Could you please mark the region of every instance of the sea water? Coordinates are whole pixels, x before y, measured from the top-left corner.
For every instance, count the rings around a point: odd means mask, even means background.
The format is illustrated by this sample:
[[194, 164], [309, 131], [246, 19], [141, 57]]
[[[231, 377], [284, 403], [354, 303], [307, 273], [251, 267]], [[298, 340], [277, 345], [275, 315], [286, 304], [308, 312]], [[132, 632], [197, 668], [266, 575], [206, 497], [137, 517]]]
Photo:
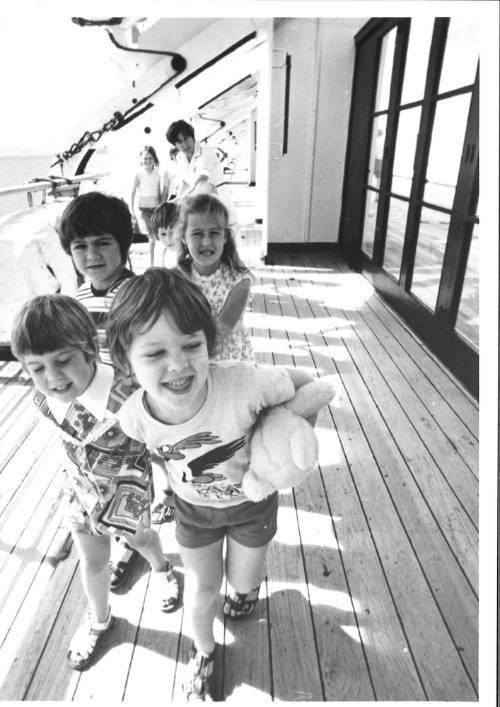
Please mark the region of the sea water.
[[[58, 167], [49, 167], [54, 161], [54, 155], [0, 155], [0, 188], [10, 186], [18, 185], [26, 182], [35, 177], [45, 177], [50, 174], [54, 175], [58, 175], [59, 171]], [[28, 205], [26, 193], [14, 194], [0, 195], [0, 217], [12, 212], [26, 208]]]

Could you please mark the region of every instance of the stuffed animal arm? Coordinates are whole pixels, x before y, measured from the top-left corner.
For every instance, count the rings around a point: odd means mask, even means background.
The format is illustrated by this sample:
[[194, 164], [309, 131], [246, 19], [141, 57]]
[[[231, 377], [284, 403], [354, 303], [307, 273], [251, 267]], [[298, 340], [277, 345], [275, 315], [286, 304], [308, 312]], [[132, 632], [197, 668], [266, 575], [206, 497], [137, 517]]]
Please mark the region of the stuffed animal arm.
[[250, 460], [249, 469], [242, 479], [242, 489], [247, 497], [253, 501], [261, 500], [277, 490], [291, 487], [299, 484], [316, 468], [318, 460], [318, 442], [313, 428], [306, 419], [311, 417], [334, 398], [334, 388], [331, 380], [324, 378], [306, 384], [298, 389], [294, 397], [285, 403], [267, 409], [261, 413], [253, 431], [250, 443]]

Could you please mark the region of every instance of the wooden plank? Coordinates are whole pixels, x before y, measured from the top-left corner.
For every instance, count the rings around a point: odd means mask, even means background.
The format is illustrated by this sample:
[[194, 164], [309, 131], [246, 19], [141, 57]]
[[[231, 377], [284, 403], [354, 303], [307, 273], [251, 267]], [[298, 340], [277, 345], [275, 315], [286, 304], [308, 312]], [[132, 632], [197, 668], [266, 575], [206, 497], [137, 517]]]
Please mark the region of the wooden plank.
[[[278, 517], [278, 533], [268, 552], [269, 617], [272, 652], [273, 699], [293, 701], [300, 700], [323, 700], [324, 696], [316, 644], [308, 600], [307, 583], [300, 551], [300, 539], [296, 518], [291, 511], [294, 507], [293, 494], [280, 492], [280, 507]], [[272, 358], [274, 365], [293, 366], [294, 362], [290, 354], [287, 336], [283, 328], [268, 328], [273, 345], [278, 342], [282, 344], [277, 352], [273, 349]], [[266, 314], [273, 318], [282, 316], [276, 293], [265, 297]], [[286, 538], [286, 542], [280, 542], [278, 538]], [[269, 355], [260, 359], [269, 361]]]
[[[475, 438], [479, 438], [478, 413], [478, 405], [474, 399], [459, 382], [424, 345], [398, 315], [383, 300], [379, 295], [375, 294], [369, 299], [368, 306], [390, 331], [394, 333], [395, 339], [413, 360], [431, 383], [440, 393], [443, 398]], [[334, 264], [339, 271], [350, 276], [354, 274], [339, 260]]]
[[[16, 619], [17, 629], [14, 625], [0, 652], [0, 699], [11, 700], [35, 699], [40, 692], [36, 688], [37, 684], [47, 692], [57, 695], [56, 699], [63, 699], [66, 694], [66, 680], [70, 678], [77, 679], [77, 674], [70, 671], [66, 675], [63, 671], [64, 684], [58, 684], [58, 674], [54, 674], [49, 663], [41, 661], [45, 647], [63, 603], [69, 585], [77, 569], [76, 554], [74, 550], [66, 560], [55, 564], [51, 558], [56, 550], [59, 539], [55, 537], [54, 542], [49, 548], [48, 553], [36, 575], [35, 579]], [[65, 640], [62, 644], [62, 650], [54, 664], [59, 669], [64, 668], [64, 649], [68, 647]], [[21, 641], [18, 632], [22, 632]]]
[[[441, 559], [450, 554], [441, 537], [431, 519], [425, 517], [426, 506], [421, 503], [417, 513], [413, 512], [413, 523], [401, 525], [399, 518], [403, 501], [413, 508], [416, 502], [414, 493], [410, 494], [400, 479], [404, 462], [397, 449], [393, 449], [384, 437], [388, 435], [384, 425], [380, 428], [380, 410], [371, 405], [364, 383], [360, 382], [359, 371], [347, 360], [342, 362], [341, 378], [347, 394], [342, 408], [336, 408], [335, 418], [342, 444], [346, 452], [380, 557], [386, 560], [383, 564], [399, 613], [403, 620], [409, 643], [408, 649], [412, 650], [428, 697], [436, 700], [442, 696], [469, 695], [474, 699], [474, 688], [457, 646], [453, 642], [444, 623], [429, 581], [421, 571], [420, 557], [427, 558], [430, 572], [448, 570], [448, 564]], [[352, 420], [345, 419], [345, 412], [352, 403], [351, 415], [362, 415], [363, 436], [354, 440]], [[367, 470], [367, 462], [373, 451], [376, 459], [380, 459], [384, 474], [377, 468]], [[323, 318], [326, 308], [311, 298], [310, 303], [313, 314]], [[460, 575], [450, 558], [450, 579], [460, 582]], [[422, 640], [422, 619], [425, 615], [428, 636]], [[384, 480], [388, 477], [399, 488], [390, 485]], [[379, 441], [381, 447], [375, 451], [373, 443]], [[441, 673], [436, 675], [436, 665], [440, 665]], [[448, 680], [454, 683], [455, 690], [448, 685]], [[368, 409], [371, 414], [369, 420], [365, 419]], [[393, 498], [397, 490], [401, 497]], [[329, 312], [335, 317], [335, 311], [330, 308]], [[443, 683], [443, 675], [449, 678]], [[324, 333], [325, 341], [330, 336]], [[394, 564], [392, 558], [398, 558]]]
[[[329, 413], [323, 411], [315, 428], [323, 443], [319, 448], [323, 484], [316, 478], [295, 490], [296, 497], [304, 500], [311, 509], [321, 508], [324, 493], [331, 516], [345, 580], [337, 584], [333, 575], [331, 582], [342, 589], [345, 581], [354, 615], [354, 628], [347, 625], [345, 615], [338, 621], [362, 652], [369, 665], [369, 684], [365, 677], [365, 693], [370, 686], [377, 699], [423, 699], [425, 694], [410, 652], [404, 649], [406, 639], [369, 529], [363, 507], [349, 471], [349, 461], [346, 457]], [[355, 695], [361, 686], [357, 662], [348, 660], [342, 664], [334, 647], [329, 645], [330, 621], [323, 607], [315, 623], [317, 636], [323, 635], [322, 672], [328, 699], [355, 699], [370, 699]], [[311, 317], [311, 310], [306, 300], [300, 293], [300, 276], [297, 272], [295, 282], [289, 281], [290, 291], [298, 294], [292, 299], [302, 323]], [[324, 356], [313, 352], [324, 351], [324, 342], [320, 331], [304, 335], [311, 359], [318, 365], [319, 361], [324, 365]], [[318, 561], [317, 553], [311, 551], [309, 559], [305, 548], [308, 578]], [[317, 568], [316, 575], [331, 573], [331, 563]], [[351, 434], [359, 436], [362, 432], [353, 417]], [[339, 403], [336, 398], [333, 404], [334, 417]], [[339, 379], [338, 398], [342, 396], [342, 384]], [[341, 632], [334, 631], [333, 636]]]
[[[476, 479], [478, 478], [478, 441], [454, 410], [452, 401], [447, 401], [440, 393], [418, 366], [416, 362], [408, 355], [397, 339], [386, 327], [370, 307], [371, 300], [367, 300], [366, 307], [358, 312], [364, 323], [373, 333], [390, 358], [392, 362], [398, 369], [406, 384], [411, 387], [411, 392], [418, 397], [420, 404], [424, 406], [427, 412], [429, 423], [438, 428], [445, 435], [455, 454], [458, 454]], [[412, 406], [406, 409], [413, 413]]]
[[[142, 702], [148, 703], [155, 701], [158, 695], [162, 695], [167, 702], [173, 699], [180, 639], [183, 628], [183, 611], [182, 606], [176, 611], [170, 614], [165, 614], [160, 611], [158, 602], [151, 589], [151, 584], [149, 580], [141, 615], [137, 628], [133, 654], [123, 699], [134, 704]], [[174, 535], [174, 523], [161, 525], [160, 535], [164, 551], [175, 570], [182, 589], [185, 582], [177, 543]]]

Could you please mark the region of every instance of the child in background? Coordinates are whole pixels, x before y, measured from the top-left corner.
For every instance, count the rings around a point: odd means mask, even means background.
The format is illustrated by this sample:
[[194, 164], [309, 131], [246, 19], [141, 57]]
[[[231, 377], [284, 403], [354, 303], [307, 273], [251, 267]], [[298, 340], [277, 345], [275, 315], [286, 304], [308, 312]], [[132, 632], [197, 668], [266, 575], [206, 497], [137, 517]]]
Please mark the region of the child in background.
[[138, 192], [138, 206], [144, 229], [148, 237], [150, 249], [150, 265], [154, 265], [155, 238], [151, 226], [151, 217], [155, 208], [159, 205], [162, 197], [162, 192], [160, 176], [158, 171], [159, 161], [155, 150], [152, 146], [146, 145], [141, 151], [140, 158], [142, 169], [134, 178], [131, 196], [131, 207], [132, 213], [136, 213], [134, 206], [136, 193]]
[[165, 457], [174, 495], [177, 538], [185, 571], [184, 606], [191, 625], [193, 644], [184, 691], [188, 699], [208, 699], [213, 689], [211, 682], [215, 656], [214, 621], [218, 597], [224, 573], [223, 545], [226, 538], [225, 572], [234, 592], [225, 598], [224, 614], [236, 620], [251, 614], [257, 602], [260, 583], [265, 575], [265, 563], [268, 544], [276, 532], [278, 497], [277, 492], [257, 504], [249, 501], [242, 492], [241, 481], [248, 468], [248, 444], [253, 427], [261, 410], [293, 398], [295, 389], [312, 379], [308, 375], [271, 367], [266, 368], [242, 363], [229, 366], [209, 365], [209, 357], [216, 343], [217, 328], [208, 301], [197, 287], [177, 269], [153, 268], [126, 283], [115, 299], [108, 319], [108, 337], [115, 366], [126, 372], [133, 372], [141, 387], [122, 406], [119, 415], [123, 431]]
[[90, 662], [100, 639], [113, 623], [109, 599], [109, 572], [110, 538], [115, 534], [122, 536], [147, 559], [153, 569], [152, 577], [161, 598], [163, 611], [172, 611], [178, 606], [179, 592], [177, 580], [169, 563], [163, 555], [158, 534], [149, 529], [149, 507], [151, 500], [151, 471], [147, 448], [124, 435], [115, 416], [121, 405], [137, 386], [132, 380], [119, 379], [112, 368], [98, 361], [97, 333], [89, 313], [77, 300], [64, 295], [44, 295], [33, 298], [22, 307], [15, 320], [12, 335], [12, 351], [35, 384], [34, 402], [40, 412], [57, 430], [69, 460], [64, 473], [64, 492], [67, 503], [67, 513], [73, 539], [79, 556], [82, 582], [90, 607], [88, 621], [74, 634], [67, 656], [69, 667], [80, 671]]
[[172, 268], [177, 266], [180, 253], [179, 240], [176, 231], [176, 226], [179, 214], [178, 206], [172, 202], [162, 202], [154, 211], [151, 218], [151, 228], [154, 235], [160, 242], [163, 247], [162, 266]]
[[[78, 196], [66, 207], [58, 224], [59, 239], [64, 250], [71, 257], [76, 270], [85, 280], [76, 293], [76, 297], [89, 311], [97, 329], [100, 358], [103, 363], [112, 364], [106, 337], [105, 326], [110, 306], [115, 295], [126, 279], [134, 276], [133, 272], [126, 268], [126, 264], [133, 235], [131, 214], [126, 203], [117, 197], [94, 191]], [[117, 538], [118, 542], [112, 544], [111, 579], [111, 590], [115, 591], [122, 585], [132, 564], [135, 552], [128, 547], [125, 540]]]
[[244, 312], [249, 299], [252, 275], [241, 260], [238, 254], [232, 230], [229, 225], [228, 211], [224, 204], [215, 196], [203, 193], [183, 200], [179, 222], [179, 232], [182, 250], [179, 265], [203, 292], [209, 301], [217, 322], [217, 338], [212, 361], [254, 361], [254, 357], [250, 334], [243, 322]]

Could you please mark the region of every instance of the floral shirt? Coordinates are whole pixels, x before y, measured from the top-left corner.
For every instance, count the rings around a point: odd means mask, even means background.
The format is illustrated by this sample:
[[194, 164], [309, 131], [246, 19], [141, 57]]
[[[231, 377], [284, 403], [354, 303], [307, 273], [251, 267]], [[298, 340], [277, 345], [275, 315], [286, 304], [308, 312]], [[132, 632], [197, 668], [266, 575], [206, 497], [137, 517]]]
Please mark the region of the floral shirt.
[[146, 446], [127, 436], [120, 427], [116, 414], [122, 404], [138, 386], [132, 380], [118, 378], [111, 367], [98, 362], [96, 373], [88, 389], [71, 403], [62, 403], [35, 390], [34, 402], [40, 413], [56, 427], [67, 457], [63, 488], [67, 503], [67, 512], [71, 526], [80, 532], [91, 534], [113, 534], [126, 536], [149, 525], [149, 507], [152, 499], [150, 458]]
[[[238, 273], [232, 270], [224, 264], [213, 273], [206, 276], [199, 274], [191, 263], [191, 279], [203, 292], [210, 304], [215, 317], [219, 315], [226, 301], [229, 294], [238, 283], [245, 280], [251, 281], [251, 276], [249, 272]], [[217, 336], [215, 351], [211, 360], [216, 361], [240, 361], [255, 362], [250, 333], [243, 323], [244, 317], [244, 312], [230, 333]]]

